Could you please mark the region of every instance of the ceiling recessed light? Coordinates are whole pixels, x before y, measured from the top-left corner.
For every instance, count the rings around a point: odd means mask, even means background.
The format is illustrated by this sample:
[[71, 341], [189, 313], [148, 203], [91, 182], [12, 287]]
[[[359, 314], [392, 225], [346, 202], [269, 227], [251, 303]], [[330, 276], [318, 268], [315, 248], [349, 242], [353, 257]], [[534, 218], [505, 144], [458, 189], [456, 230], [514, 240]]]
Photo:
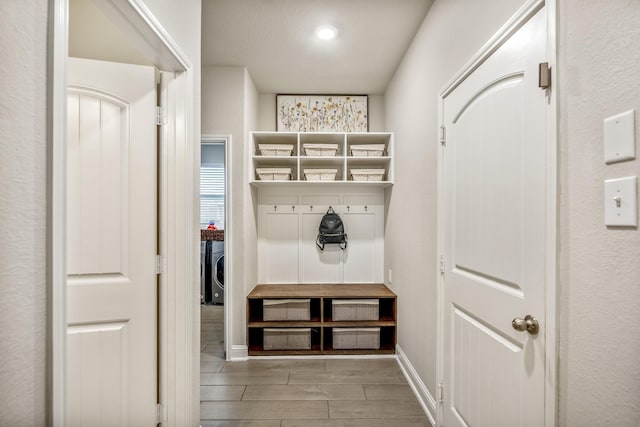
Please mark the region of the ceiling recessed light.
[[336, 28], [330, 25], [325, 25], [318, 27], [316, 30], [316, 34], [320, 39], [324, 40], [328, 40], [332, 39], [336, 37], [338, 32]]

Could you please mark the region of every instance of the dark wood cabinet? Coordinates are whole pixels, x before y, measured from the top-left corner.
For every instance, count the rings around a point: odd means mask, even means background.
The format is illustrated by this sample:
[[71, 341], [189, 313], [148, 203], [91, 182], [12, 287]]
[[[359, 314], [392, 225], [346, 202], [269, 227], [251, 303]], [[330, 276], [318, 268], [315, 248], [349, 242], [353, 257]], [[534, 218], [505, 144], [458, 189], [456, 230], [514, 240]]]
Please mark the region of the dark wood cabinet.
[[[397, 301], [396, 295], [383, 284], [291, 284], [283, 285], [271, 284], [269, 285], [257, 285], [247, 297], [247, 321], [248, 327], [247, 338], [249, 355], [301, 355], [334, 354], [394, 354], [396, 342], [396, 323]], [[264, 300], [297, 300], [309, 300], [309, 320], [290, 320], [264, 321]], [[378, 313], [375, 320], [333, 320], [334, 301], [365, 300], [377, 302]], [[309, 334], [309, 338], [306, 342], [307, 348], [301, 349], [276, 349], [264, 350], [265, 328], [270, 332], [293, 328], [303, 330]], [[356, 330], [379, 333], [379, 348], [334, 348], [334, 328], [340, 331]]]

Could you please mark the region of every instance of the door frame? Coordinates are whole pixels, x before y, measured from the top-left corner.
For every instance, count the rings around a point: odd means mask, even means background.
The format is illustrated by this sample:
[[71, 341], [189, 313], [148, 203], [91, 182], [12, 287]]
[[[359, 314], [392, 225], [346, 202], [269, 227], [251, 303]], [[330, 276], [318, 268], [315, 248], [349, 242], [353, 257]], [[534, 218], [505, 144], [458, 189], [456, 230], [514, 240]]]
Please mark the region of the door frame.
[[[222, 143], [224, 146], [224, 159], [225, 163], [224, 168], [225, 190], [225, 222], [224, 226], [225, 234], [224, 246], [225, 262], [225, 266], [231, 265], [233, 239], [233, 226], [232, 199], [233, 195], [231, 178], [233, 165], [231, 145], [232, 137], [230, 134], [225, 135], [219, 134], [202, 134], [201, 139], [201, 144], [214, 143]], [[232, 269], [225, 267], [224, 306], [224, 340], [225, 356], [226, 360], [230, 360], [231, 353], [232, 349], [231, 336], [233, 317], [232, 312], [232, 296], [235, 286], [232, 285], [233, 281]], [[200, 337], [201, 322], [198, 322], [196, 326], [198, 334]]]
[[[544, 393], [545, 427], [555, 427], [557, 408], [557, 368], [558, 364], [556, 323], [557, 313], [557, 184], [557, 104], [556, 89], [552, 84], [551, 89], [547, 91], [547, 111], [546, 116], [547, 134], [546, 215], [547, 219], [545, 257], [545, 308], [546, 312], [545, 333], [545, 388]], [[491, 56], [494, 52], [532, 17], [546, 5], [547, 23], [547, 60], [551, 68], [552, 82], [557, 82], [556, 12], [557, 0], [526, 0], [522, 6], [460, 70], [451, 79], [440, 92], [438, 100], [438, 126], [444, 126], [444, 99]], [[444, 361], [444, 284], [443, 275], [438, 272], [437, 335], [437, 383], [439, 388], [445, 382]], [[438, 185], [438, 217], [437, 226], [438, 254], [445, 254], [445, 236], [444, 151], [440, 150], [437, 167]], [[441, 426], [443, 421], [443, 405], [441, 400], [437, 410], [437, 425]], [[440, 134], [437, 139], [439, 145]]]
[[[173, 76], [163, 88], [163, 95], [159, 100], [167, 111], [166, 122], [160, 133], [160, 142], [163, 147], [158, 153], [160, 187], [159, 198], [165, 202], [165, 208], [159, 207], [158, 239], [168, 243], [166, 258], [167, 271], [176, 272], [171, 275], [161, 273], [159, 295], [170, 294], [182, 303], [168, 304], [166, 300], [159, 302], [158, 337], [159, 343], [158, 388], [162, 423], [191, 425], [199, 420], [198, 381], [199, 371], [193, 348], [199, 344], [194, 329], [195, 318], [194, 285], [196, 275], [194, 222], [197, 212], [193, 196], [195, 165], [196, 160], [194, 127], [196, 120], [194, 108], [194, 72], [192, 63], [147, 7], [142, 0], [106, 0], [99, 4], [107, 16], [163, 74]], [[47, 274], [50, 285], [47, 292], [47, 317], [49, 328], [47, 332], [47, 413], [48, 425], [65, 426], [66, 328], [66, 165], [67, 67], [69, 32], [69, 0], [49, 0], [48, 51], [48, 116], [47, 120], [48, 150]], [[184, 236], [185, 246], [179, 251], [173, 250], [177, 236]], [[170, 186], [179, 187], [177, 191], [169, 191]]]

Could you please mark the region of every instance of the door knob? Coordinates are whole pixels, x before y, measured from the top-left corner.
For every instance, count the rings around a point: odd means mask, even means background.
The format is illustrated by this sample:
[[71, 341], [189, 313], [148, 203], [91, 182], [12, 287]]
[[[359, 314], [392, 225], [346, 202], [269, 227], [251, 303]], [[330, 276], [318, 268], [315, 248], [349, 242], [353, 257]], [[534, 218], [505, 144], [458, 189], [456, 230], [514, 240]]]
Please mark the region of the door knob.
[[539, 323], [535, 317], [531, 315], [526, 315], [524, 319], [520, 318], [513, 318], [512, 324], [513, 328], [518, 331], [524, 331], [526, 330], [529, 334], [533, 335], [537, 335], [539, 331]]

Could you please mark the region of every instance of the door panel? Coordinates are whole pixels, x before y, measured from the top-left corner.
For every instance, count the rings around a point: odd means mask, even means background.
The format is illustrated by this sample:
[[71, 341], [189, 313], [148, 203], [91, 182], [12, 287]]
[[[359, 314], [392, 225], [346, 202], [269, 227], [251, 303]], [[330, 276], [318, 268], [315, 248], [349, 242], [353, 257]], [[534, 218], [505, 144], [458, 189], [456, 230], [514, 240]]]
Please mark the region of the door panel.
[[446, 130], [446, 146], [443, 150], [444, 254], [446, 265], [443, 282], [444, 300], [443, 358], [445, 397], [443, 425], [483, 427], [542, 426], [544, 419], [544, 398], [545, 344], [544, 328], [536, 335], [515, 331], [511, 324], [512, 319], [531, 314], [544, 326], [545, 316], [544, 292], [545, 286], [546, 226], [546, 100], [545, 91], [538, 88], [538, 64], [546, 59], [546, 11], [542, 8], [443, 99], [443, 117]]
[[68, 324], [67, 353], [67, 424], [71, 426], [154, 425], [157, 397], [157, 278], [154, 265], [157, 250], [156, 163], [156, 128], [154, 118], [156, 101], [154, 68], [69, 58], [67, 193], [67, 215], [68, 245], [67, 316]]

